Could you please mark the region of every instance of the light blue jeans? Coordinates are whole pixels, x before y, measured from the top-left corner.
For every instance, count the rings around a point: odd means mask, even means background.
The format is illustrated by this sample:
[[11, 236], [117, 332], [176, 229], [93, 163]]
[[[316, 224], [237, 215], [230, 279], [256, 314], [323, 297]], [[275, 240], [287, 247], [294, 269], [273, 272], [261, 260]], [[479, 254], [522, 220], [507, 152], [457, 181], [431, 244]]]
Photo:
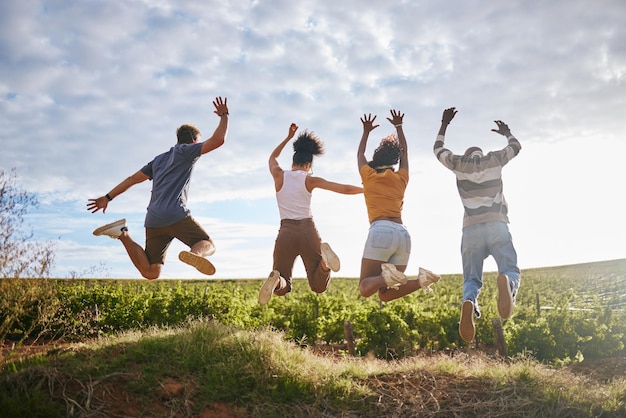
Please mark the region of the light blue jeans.
[[483, 283], [483, 262], [489, 255], [493, 256], [496, 262], [499, 274], [506, 274], [509, 280], [514, 300], [520, 285], [521, 278], [520, 271], [517, 265], [517, 256], [507, 224], [503, 222], [490, 222], [468, 226], [463, 229], [461, 248], [464, 281], [463, 286], [463, 301], [469, 300], [474, 303], [476, 317], [480, 317], [478, 299]]

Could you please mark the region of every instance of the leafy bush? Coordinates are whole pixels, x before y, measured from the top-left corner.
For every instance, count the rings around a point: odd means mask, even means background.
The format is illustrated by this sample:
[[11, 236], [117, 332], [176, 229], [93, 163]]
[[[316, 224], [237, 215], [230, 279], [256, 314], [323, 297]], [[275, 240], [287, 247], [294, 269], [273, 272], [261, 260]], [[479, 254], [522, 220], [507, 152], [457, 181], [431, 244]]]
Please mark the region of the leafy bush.
[[[287, 338], [301, 345], [345, 344], [344, 323], [350, 321], [358, 354], [390, 359], [406, 357], [419, 349], [438, 350], [463, 348], [467, 345], [458, 336], [461, 277], [457, 275], [443, 278], [429, 295], [417, 292], [395, 301], [383, 304], [375, 298], [361, 298], [355, 279], [334, 279], [331, 288], [321, 296], [311, 292], [306, 280], [295, 279], [293, 292], [285, 297], [273, 297], [268, 305], [258, 305], [257, 298], [261, 280], [188, 281], [182, 280], [164, 280], [153, 282], [142, 280], [66, 280], [38, 279], [26, 280], [8, 279], [0, 280], [0, 322], [11, 325], [9, 331], [21, 337], [75, 340], [133, 329], [182, 324], [193, 318], [211, 319], [243, 329], [270, 327], [283, 331]], [[578, 361], [584, 357], [625, 355], [626, 311], [612, 308], [623, 303], [624, 293], [595, 290], [594, 294], [587, 293], [590, 272], [573, 266], [564, 275], [564, 267], [525, 272], [513, 317], [502, 324], [509, 355], [529, 352], [542, 361], [555, 362]], [[495, 274], [487, 274], [480, 298], [482, 317], [476, 320], [477, 340], [481, 347], [495, 347], [491, 318], [497, 317]], [[599, 285], [606, 273], [611, 278], [610, 289], [619, 289], [614, 280], [626, 280], [626, 260], [614, 264], [610, 272], [620, 271], [621, 276], [595, 269], [594, 284]], [[541, 294], [542, 308], [537, 310], [537, 294]], [[563, 289], [563, 275], [569, 288]]]

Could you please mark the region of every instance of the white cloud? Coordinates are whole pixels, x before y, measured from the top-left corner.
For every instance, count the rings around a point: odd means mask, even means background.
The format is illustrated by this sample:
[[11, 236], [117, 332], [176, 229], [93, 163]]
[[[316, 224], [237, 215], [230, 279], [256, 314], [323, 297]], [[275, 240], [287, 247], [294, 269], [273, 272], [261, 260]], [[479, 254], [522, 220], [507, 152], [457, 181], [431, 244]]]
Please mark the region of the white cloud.
[[[107, 260], [113, 276], [138, 277], [119, 243], [91, 236], [94, 227], [120, 217], [128, 217], [138, 238], [150, 191], [150, 182], [136, 186], [112, 202], [106, 215], [90, 215], [85, 208], [87, 198], [101, 195], [175, 143], [175, 129], [182, 123], [195, 123], [207, 138], [218, 124], [211, 103], [216, 95], [228, 96], [232, 119], [225, 146], [199, 160], [193, 176], [190, 202], [194, 216], [205, 218], [219, 239], [215, 262], [226, 277], [266, 276], [278, 222], [267, 158], [293, 121], [324, 139], [328, 153], [315, 162], [314, 173], [335, 181], [359, 184], [355, 154], [361, 131], [360, 115], [373, 112], [382, 126], [372, 134], [372, 141], [393, 131], [385, 119], [390, 108], [403, 110], [409, 143], [412, 175], [403, 215], [415, 241], [410, 269], [421, 265], [442, 272], [460, 272], [459, 242], [462, 211], [451, 174], [438, 164], [431, 152], [442, 109], [455, 105], [460, 110], [448, 132], [448, 146], [458, 152], [474, 144], [490, 150], [503, 146], [502, 138], [490, 132], [495, 118], [505, 120], [522, 142], [523, 151], [505, 170], [505, 192], [510, 204], [513, 234], [523, 268], [623, 257], [624, 204], [614, 183], [624, 178], [621, 168], [624, 83], [626, 60], [624, 22], [626, 7], [618, 0], [601, 0], [591, 8], [585, 0], [519, 3], [374, 1], [370, 3], [318, 1], [176, 2], [167, 0], [115, 3], [24, 1], [0, 4], [0, 169], [17, 168], [24, 188], [40, 195], [42, 208], [32, 220], [40, 237], [62, 239], [56, 265], [60, 275]], [[314, 199], [317, 227], [342, 257], [342, 273], [357, 276], [367, 226], [362, 198], [316, 191]], [[195, 277], [170, 251], [164, 273], [171, 276]], [[280, 160], [287, 167], [291, 159], [287, 148]]]

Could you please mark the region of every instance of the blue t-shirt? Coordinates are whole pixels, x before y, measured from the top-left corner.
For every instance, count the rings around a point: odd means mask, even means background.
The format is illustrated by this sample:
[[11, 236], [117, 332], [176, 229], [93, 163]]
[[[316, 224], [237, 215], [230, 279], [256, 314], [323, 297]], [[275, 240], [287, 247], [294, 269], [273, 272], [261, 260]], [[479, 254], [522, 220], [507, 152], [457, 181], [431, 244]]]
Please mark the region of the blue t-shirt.
[[194, 164], [201, 155], [202, 142], [192, 144], [177, 144], [168, 151], [155, 157], [152, 161], [140, 170], [149, 177], [153, 182], [150, 202], [148, 206], [144, 227], [164, 227], [175, 223], [188, 216], [190, 212], [186, 207], [190, 178]]

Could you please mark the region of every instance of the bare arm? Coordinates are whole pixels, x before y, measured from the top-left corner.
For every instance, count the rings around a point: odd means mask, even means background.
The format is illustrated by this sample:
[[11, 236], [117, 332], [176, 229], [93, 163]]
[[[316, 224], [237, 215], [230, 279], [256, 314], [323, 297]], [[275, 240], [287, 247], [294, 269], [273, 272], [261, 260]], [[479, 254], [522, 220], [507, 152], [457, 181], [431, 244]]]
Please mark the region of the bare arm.
[[89, 199], [89, 203], [87, 205], [87, 209], [93, 213], [98, 212], [101, 208], [104, 214], [109, 202], [119, 195], [123, 193], [134, 185], [149, 179], [147, 175], [140, 171], [138, 171], [127, 178], [116, 186], [107, 194], [98, 198], [93, 199]]
[[358, 166], [359, 170], [363, 166], [369, 164], [365, 155], [367, 143], [368, 138], [371, 131], [380, 125], [374, 125], [374, 123], [376, 116], [372, 117], [370, 112], [369, 116], [364, 114], [364, 115], [361, 119], [363, 126], [363, 133], [359, 145], [357, 153]]
[[456, 115], [457, 111], [455, 107], [445, 109], [442, 115], [441, 125], [438, 134], [439, 135], [445, 136], [446, 130], [448, 125], [454, 117]]
[[205, 154], [213, 150], [218, 148], [224, 144], [228, 127], [228, 117], [229, 113], [227, 103], [227, 98], [222, 99], [221, 97], [217, 97], [213, 104], [215, 108], [214, 112], [220, 117], [220, 121], [212, 136], [204, 141], [201, 150], [201, 154]]
[[408, 151], [406, 139], [403, 130], [403, 120], [404, 114], [402, 114], [398, 111], [392, 109], [391, 112], [392, 117], [386, 119], [396, 127], [399, 142], [401, 151], [399, 162], [399, 167], [407, 170], [409, 169], [408, 160]]
[[324, 178], [318, 177], [309, 176], [306, 180], [307, 189], [311, 192], [314, 188], [318, 188], [331, 191], [342, 194], [358, 194], [363, 193], [363, 188], [358, 186], [351, 185], [333, 182], [325, 180]]
[[290, 126], [289, 131], [287, 136], [273, 151], [270, 156], [268, 161], [269, 167], [270, 172], [274, 180], [276, 192], [282, 188], [283, 175], [282, 177], [283, 171], [278, 162], [278, 158], [286, 145], [294, 136], [299, 126], [293, 123]]

